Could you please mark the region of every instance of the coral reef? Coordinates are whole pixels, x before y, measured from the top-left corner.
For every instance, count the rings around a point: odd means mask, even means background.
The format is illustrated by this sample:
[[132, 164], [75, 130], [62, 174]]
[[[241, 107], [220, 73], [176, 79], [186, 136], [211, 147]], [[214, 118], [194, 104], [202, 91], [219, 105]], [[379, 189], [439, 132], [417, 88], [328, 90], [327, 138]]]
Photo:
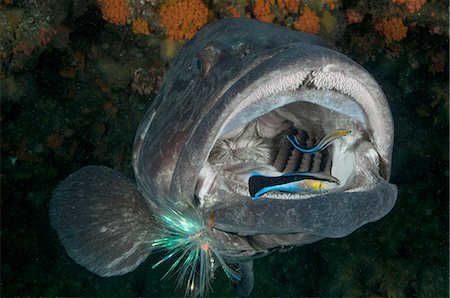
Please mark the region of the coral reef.
[[239, 17], [241, 16], [239, 12], [236, 8], [232, 6], [228, 6], [227, 9], [228, 14], [229, 12], [230, 17]]
[[277, 0], [277, 4], [283, 15], [285, 15], [288, 13], [297, 13], [299, 9], [299, 0]]
[[133, 80], [131, 86], [132, 90], [142, 95], [149, 95], [153, 93], [157, 93], [159, 90], [162, 83], [161, 69], [159, 69], [156, 67], [152, 67], [149, 71], [142, 68], [136, 69], [133, 74]]
[[275, 4], [275, 0], [256, 0], [255, 3], [253, 10], [253, 15], [254, 13], [255, 18], [261, 21], [270, 23], [274, 21], [275, 15], [271, 10], [271, 5]]
[[408, 29], [404, 24], [401, 18], [399, 17], [392, 17], [394, 18], [385, 19], [380, 22], [376, 23], [375, 28], [378, 31], [384, 36], [386, 43], [390, 43], [393, 41], [399, 41], [406, 37]]
[[125, 25], [128, 17], [130, 16], [130, 12], [129, 5], [127, 0], [97, 0], [101, 8], [102, 14], [103, 19], [113, 24], [118, 25]]
[[210, 12], [207, 6], [200, 0], [184, 0], [179, 2], [171, 3], [174, 1], [169, 1], [161, 6], [160, 11], [161, 16], [160, 25], [165, 31], [167, 37], [176, 40], [191, 39], [199, 29], [206, 24]]
[[308, 6], [305, 6], [302, 14], [294, 23], [294, 28], [299, 31], [311, 33], [315, 34], [319, 33], [320, 29], [320, 19], [315, 12], [311, 10]]
[[136, 34], [149, 35], [151, 32], [148, 22], [143, 19], [139, 18], [132, 21], [132, 30], [134, 34]]
[[407, 9], [410, 13], [413, 13], [419, 10], [426, 2], [426, 0], [391, 0], [394, 1], [392, 2], [402, 6], [404, 3]]
[[326, 3], [328, 6], [330, 10], [334, 10], [336, 8], [338, 1], [339, 0], [321, 0], [322, 3]]
[[354, 24], [361, 23], [363, 20], [364, 16], [359, 12], [355, 9], [351, 8], [345, 11], [345, 13], [348, 24]]
[[[66, 1], [57, 1], [51, 4], [52, 10], [48, 9], [46, 0], [41, 2], [31, 2], [26, 9], [22, 7], [10, 4], [7, 9], [0, 9], [0, 55], [2, 58], [2, 69], [9, 72], [15, 69], [24, 69], [27, 62], [32, 60], [43, 52], [47, 48], [54, 38], [58, 38], [59, 30], [63, 28], [60, 25], [66, 14], [64, 6], [68, 4]], [[59, 45], [65, 46], [66, 42]], [[6, 65], [4, 61], [10, 61]]]
[[209, 23], [216, 18], [214, 17], [224, 18], [247, 17], [251, 17], [252, 10], [250, 8], [252, 3], [248, 0], [212, 0], [212, 4], [210, 1], [209, 7], [211, 11], [212, 16], [213, 17], [209, 19]]

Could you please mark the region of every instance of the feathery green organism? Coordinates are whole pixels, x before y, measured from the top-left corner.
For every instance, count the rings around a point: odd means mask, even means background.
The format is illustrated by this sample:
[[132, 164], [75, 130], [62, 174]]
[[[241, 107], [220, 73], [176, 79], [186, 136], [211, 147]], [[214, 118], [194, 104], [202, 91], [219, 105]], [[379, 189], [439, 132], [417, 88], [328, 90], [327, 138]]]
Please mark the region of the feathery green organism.
[[240, 281], [241, 277], [239, 273], [235, 271], [226, 264], [216, 246], [213, 238], [208, 235], [208, 229], [211, 228], [209, 222], [206, 226], [200, 214], [190, 203], [179, 203], [170, 207], [166, 207], [166, 212], [161, 213], [158, 219], [162, 226], [159, 230], [160, 237], [151, 241], [149, 249], [152, 251], [165, 251], [165, 255], [162, 259], [152, 266], [153, 269], [168, 260], [174, 260], [169, 269], [161, 279], [177, 274], [177, 282], [176, 286], [180, 288], [186, 286], [185, 295], [190, 295], [197, 294], [204, 297], [211, 288], [211, 281], [214, 277], [215, 261], [218, 260], [226, 275], [229, 279], [236, 283]]

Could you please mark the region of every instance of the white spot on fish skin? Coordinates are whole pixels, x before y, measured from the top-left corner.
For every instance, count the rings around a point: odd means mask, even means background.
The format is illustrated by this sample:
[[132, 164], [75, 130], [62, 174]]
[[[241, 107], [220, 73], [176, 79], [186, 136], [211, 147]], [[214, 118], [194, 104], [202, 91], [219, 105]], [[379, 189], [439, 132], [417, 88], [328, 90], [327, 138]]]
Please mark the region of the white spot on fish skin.
[[217, 174], [212, 168], [210, 164], [207, 162], [201, 170], [199, 176], [196, 187], [196, 193], [198, 197], [199, 197], [201, 201], [201, 206], [204, 202], [204, 196], [208, 194], [210, 191], [215, 181]]
[[152, 114], [146, 125], [139, 136], [139, 141], [137, 142], [133, 151], [132, 162], [136, 177], [139, 173], [139, 167], [137, 166], [140, 156], [141, 151], [141, 147], [143, 143], [151, 124], [156, 114], [156, 110], [153, 110]]
[[[143, 248], [141, 246], [141, 241], [136, 241], [130, 248], [119, 257], [118, 257], [110, 262], [107, 266], [107, 268], [113, 268], [115, 267], [122, 262], [123, 262], [128, 258], [134, 254], [139, 248]], [[126, 243], [128, 239], [126, 234], [126, 236], [119, 239], [119, 242], [124, 243]], [[143, 238], [145, 236], [141, 234], [138, 238], [139, 240]]]
[[337, 70], [337, 66], [334, 64], [327, 64], [329, 65], [325, 65], [321, 70], [323, 72], [330, 72], [335, 71], [336, 68]]

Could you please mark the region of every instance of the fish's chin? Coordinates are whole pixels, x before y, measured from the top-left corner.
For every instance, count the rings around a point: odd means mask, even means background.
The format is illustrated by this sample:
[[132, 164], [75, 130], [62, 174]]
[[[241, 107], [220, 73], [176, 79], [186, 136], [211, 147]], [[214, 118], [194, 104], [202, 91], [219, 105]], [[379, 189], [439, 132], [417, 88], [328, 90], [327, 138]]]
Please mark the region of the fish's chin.
[[[255, 172], [270, 176], [277, 176], [292, 172], [321, 172], [336, 177], [340, 183], [324, 191], [343, 191], [349, 188], [357, 168], [355, 148], [362, 142], [370, 144], [367, 132], [367, 123], [362, 110], [351, 98], [334, 91], [319, 90], [304, 87], [302, 92], [287, 92], [278, 95], [281, 100], [288, 103], [252, 119], [248, 117], [246, 122], [241, 111], [236, 113], [227, 123], [211, 149], [209, 156], [200, 173], [196, 189], [196, 194], [202, 207], [206, 208], [238, 198], [247, 197], [250, 201], [249, 184], [250, 173]], [[351, 134], [335, 139], [327, 149], [313, 153], [303, 153], [293, 147], [286, 137], [295, 134], [303, 148], [310, 148], [317, 144], [326, 134], [339, 129], [351, 130]], [[289, 193], [274, 191], [262, 195], [267, 198], [289, 200], [300, 200], [318, 196], [324, 193], [310, 192]], [[333, 98], [333, 110], [312, 102], [321, 100], [329, 103]], [[240, 122], [240, 126], [234, 127]]]

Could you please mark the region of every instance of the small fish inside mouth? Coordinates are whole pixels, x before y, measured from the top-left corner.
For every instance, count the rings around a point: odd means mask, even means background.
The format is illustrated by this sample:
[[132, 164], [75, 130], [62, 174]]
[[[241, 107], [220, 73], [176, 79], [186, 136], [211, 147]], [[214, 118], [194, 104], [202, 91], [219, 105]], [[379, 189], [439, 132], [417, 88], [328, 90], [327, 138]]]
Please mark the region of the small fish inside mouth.
[[347, 135], [352, 131], [346, 130], [338, 130], [333, 132], [332, 132], [325, 136], [317, 145], [312, 148], [303, 148], [295, 135], [296, 134], [290, 135], [287, 137], [288, 141], [298, 150], [304, 153], [313, 153], [317, 151], [321, 151], [331, 144], [331, 142], [337, 138]]
[[[269, 176], [263, 175], [257, 172], [252, 172], [248, 182], [250, 194], [253, 200], [268, 192], [277, 191], [289, 193], [306, 192], [324, 192], [334, 188], [340, 184], [339, 180], [335, 177], [323, 172], [311, 173], [313, 172], [292, 172], [284, 174], [280, 176]], [[291, 143], [294, 148], [304, 153], [312, 153], [323, 150], [330, 145], [332, 141], [338, 138], [349, 134], [350, 130], [337, 130], [326, 135], [318, 144], [311, 148], [304, 148], [297, 138], [295, 134], [287, 136], [287, 140]]]
[[304, 192], [324, 192], [334, 188], [341, 183], [338, 179], [328, 174], [324, 173], [295, 172], [284, 174], [280, 176], [267, 176], [256, 172], [251, 172], [249, 180], [249, 193], [254, 201], [264, 194], [273, 191], [277, 191], [289, 193]]
[[204, 167], [201, 172], [196, 191], [200, 204], [205, 207], [210, 203], [220, 201], [220, 191], [232, 192], [255, 199], [269, 192], [269, 197], [296, 199], [295, 194], [306, 193], [316, 194], [328, 191], [340, 186], [341, 180], [331, 175], [332, 161], [332, 144], [337, 140], [349, 135], [352, 131], [345, 129], [334, 129], [331, 133], [325, 134], [321, 131], [308, 128], [300, 129], [300, 125], [282, 116], [275, 110], [228, 133], [217, 140]]

